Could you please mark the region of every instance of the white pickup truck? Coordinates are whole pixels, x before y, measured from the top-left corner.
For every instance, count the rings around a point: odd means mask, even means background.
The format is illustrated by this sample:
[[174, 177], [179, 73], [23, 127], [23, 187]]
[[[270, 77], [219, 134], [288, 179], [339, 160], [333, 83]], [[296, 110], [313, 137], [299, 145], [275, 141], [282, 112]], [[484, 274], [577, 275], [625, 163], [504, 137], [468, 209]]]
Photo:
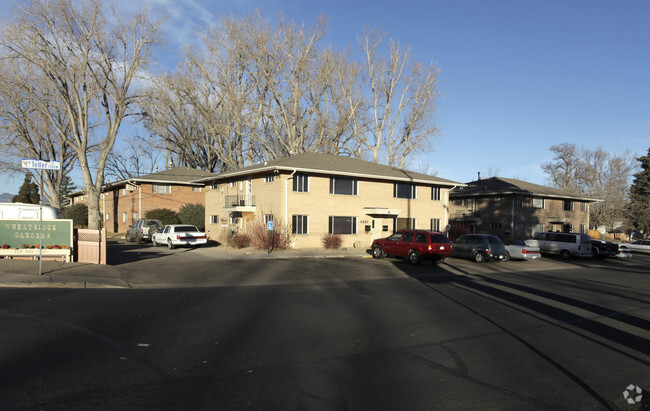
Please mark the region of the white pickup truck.
[[174, 225], [166, 225], [152, 235], [152, 243], [154, 247], [166, 244], [170, 250], [178, 246], [184, 245], [191, 246], [199, 246], [207, 244], [207, 238], [205, 232], [200, 232], [196, 226], [184, 224], [176, 224]]

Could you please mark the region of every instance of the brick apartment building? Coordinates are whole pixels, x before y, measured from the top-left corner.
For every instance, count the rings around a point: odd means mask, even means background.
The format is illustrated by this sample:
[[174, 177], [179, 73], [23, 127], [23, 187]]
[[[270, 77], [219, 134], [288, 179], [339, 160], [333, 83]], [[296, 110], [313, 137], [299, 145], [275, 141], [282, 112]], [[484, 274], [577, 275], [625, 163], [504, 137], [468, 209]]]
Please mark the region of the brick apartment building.
[[[184, 204], [205, 204], [204, 184], [192, 181], [214, 174], [186, 167], [177, 167], [156, 173], [106, 184], [104, 186], [100, 201], [100, 209], [103, 216], [103, 222], [108, 232], [126, 232], [129, 226], [139, 219], [144, 218], [147, 211], [154, 209], [164, 208], [179, 211]], [[75, 204], [85, 202], [84, 192], [71, 193], [71, 203]]]
[[387, 236], [395, 230], [413, 227], [421, 229], [443, 230], [448, 218], [448, 194], [450, 189], [464, 184], [449, 180], [346, 157], [314, 153], [304, 153], [197, 180], [211, 187], [206, 192], [206, 232], [211, 239], [220, 240], [230, 231], [245, 232], [249, 223], [273, 221], [286, 227], [293, 235], [295, 247], [321, 247], [323, 235], [340, 234], [343, 240], [342, 247], [369, 246], [373, 239]]
[[600, 200], [514, 179], [494, 177], [470, 182], [466, 186], [455, 189], [450, 193], [450, 216], [449, 223], [455, 228], [452, 232], [486, 233], [495, 234], [503, 238], [522, 239], [530, 238], [538, 232], [549, 231], [588, 233], [590, 204]]

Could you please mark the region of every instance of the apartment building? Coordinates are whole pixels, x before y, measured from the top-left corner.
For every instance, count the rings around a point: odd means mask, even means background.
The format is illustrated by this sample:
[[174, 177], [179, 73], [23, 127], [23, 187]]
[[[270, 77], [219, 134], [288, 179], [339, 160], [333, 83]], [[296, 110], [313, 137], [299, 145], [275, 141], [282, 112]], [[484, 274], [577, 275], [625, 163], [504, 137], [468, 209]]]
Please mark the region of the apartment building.
[[196, 180], [205, 185], [206, 233], [211, 240], [222, 240], [227, 233], [244, 232], [252, 221], [280, 224], [293, 234], [295, 248], [322, 247], [322, 238], [328, 234], [341, 234], [344, 247], [368, 247], [373, 239], [387, 236], [395, 230], [409, 228], [443, 230], [448, 220], [449, 190], [464, 184], [428, 175], [347, 157], [315, 153], [303, 153]]
[[549, 231], [588, 233], [590, 204], [601, 200], [515, 179], [492, 177], [467, 183], [465, 187], [459, 187], [450, 192], [450, 216], [449, 223], [452, 227], [452, 233], [488, 233], [495, 234], [503, 238], [528, 239], [538, 232]]

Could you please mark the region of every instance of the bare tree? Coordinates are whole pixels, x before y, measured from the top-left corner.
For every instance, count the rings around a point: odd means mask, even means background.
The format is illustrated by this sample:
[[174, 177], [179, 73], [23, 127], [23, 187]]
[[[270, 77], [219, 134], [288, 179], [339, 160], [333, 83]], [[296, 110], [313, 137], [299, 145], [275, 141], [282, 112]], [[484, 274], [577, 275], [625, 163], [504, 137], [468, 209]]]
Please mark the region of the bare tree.
[[388, 41], [388, 58], [382, 58], [384, 35], [376, 30], [365, 29], [364, 33], [360, 40], [361, 47], [364, 53], [366, 74], [371, 96], [371, 114], [373, 118], [369, 131], [359, 142], [372, 152], [374, 162], [380, 162], [380, 153], [385, 152], [388, 164], [403, 168], [406, 160], [412, 153], [429, 150], [432, 137], [438, 134], [438, 129], [432, 121], [437, 107], [436, 98], [438, 94], [436, 83], [439, 70], [435, 65], [425, 65], [414, 60], [410, 48], [401, 46], [392, 39]]
[[[30, 104], [50, 121], [62, 140], [66, 141], [76, 152], [82, 173], [88, 198], [89, 228], [98, 229], [102, 221], [99, 209], [99, 198], [103, 184], [107, 158], [115, 143], [119, 129], [125, 117], [133, 113], [132, 108], [139, 97], [134, 83], [151, 58], [152, 49], [159, 41], [159, 21], [152, 21], [147, 11], [142, 11], [125, 20], [114, 8], [107, 14], [100, 0], [87, 0], [78, 4], [70, 0], [31, 0], [16, 11], [15, 21], [6, 25], [0, 42], [5, 58], [18, 63], [13, 67], [28, 66], [42, 80], [42, 84], [20, 84], [23, 91], [29, 94]], [[53, 118], [50, 107], [53, 103], [62, 105], [71, 128], [70, 134]], [[89, 150], [94, 143], [98, 146], [94, 165]], [[45, 90], [57, 93], [54, 99]]]
[[[26, 171], [31, 173], [35, 182], [40, 185], [42, 172], [44, 186], [40, 190], [47, 198], [50, 204], [58, 208], [62, 207], [61, 188], [63, 179], [69, 174], [76, 160], [76, 155], [66, 140], [59, 138], [58, 129], [68, 134], [71, 132], [69, 122], [61, 105], [56, 103], [56, 94], [48, 93], [53, 102], [48, 108], [48, 116], [34, 109], [29, 100], [29, 94], [21, 88], [20, 84], [38, 83], [39, 79], [27, 71], [22, 72], [23, 78], [16, 79], [11, 77], [11, 73], [21, 72], [4, 66], [12, 63], [4, 60], [0, 65], [0, 129], [4, 137], [0, 142], [0, 149], [3, 153], [0, 163], [2, 169], [11, 173], [22, 173]], [[20, 160], [27, 158], [61, 162], [61, 169], [56, 171], [39, 171], [22, 169]], [[56, 126], [51, 125], [51, 121], [56, 121]]]
[[563, 144], [550, 146], [550, 150], [554, 153], [553, 161], [542, 164], [542, 169], [549, 177], [552, 185], [562, 190], [574, 193], [581, 193], [579, 178], [581, 164], [579, 151], [574, 144], [564, 143]]
[[131, 178], [138, 177], [155, 172], [156, 166], [163, 154], [160, 150], [150, 144], [150, 140], [139, 135], [135, 135], [127, 140], [124, 146], [119, 149], [112, 150], [108, 157], [106, 164], [106, 176], [118, 180], [126, 180]]

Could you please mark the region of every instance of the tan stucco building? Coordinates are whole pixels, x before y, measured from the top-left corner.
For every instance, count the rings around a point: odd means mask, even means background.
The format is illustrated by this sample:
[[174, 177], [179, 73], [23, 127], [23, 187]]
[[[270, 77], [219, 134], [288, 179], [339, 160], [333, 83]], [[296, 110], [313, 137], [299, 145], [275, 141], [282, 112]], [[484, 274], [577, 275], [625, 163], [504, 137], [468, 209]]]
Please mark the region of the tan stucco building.
[[209, 238], [218, 241], [231, 232], [245, 232], [249, 223], [273, 221], [274, 225], [280, 224], [293, 234], [294, 248], [322, 247], [322, 238], [328, 234], [340, 234], [343, 240], [343, 247], [368, 247], [374, 238], [386, 237], [395, 230], [410, 227], [421, 229], [443, 230], [448, 220], [449, 190], [464, 184], [436, 177], [351, 158], [317, 153], [302, 153], [206, 178], [195, 180], [205, 184], [206, 232]]

